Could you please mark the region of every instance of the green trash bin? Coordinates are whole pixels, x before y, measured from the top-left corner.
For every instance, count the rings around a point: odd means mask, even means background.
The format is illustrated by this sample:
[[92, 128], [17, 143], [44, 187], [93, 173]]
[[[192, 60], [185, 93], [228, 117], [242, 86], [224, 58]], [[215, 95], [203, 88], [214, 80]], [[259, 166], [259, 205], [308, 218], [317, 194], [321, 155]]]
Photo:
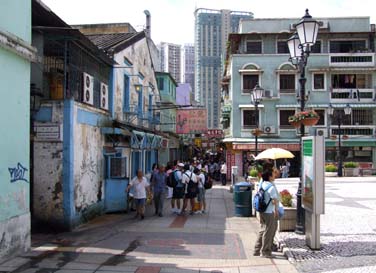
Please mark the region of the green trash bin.
[[236, 216], [247, 217], [251, 216], [252, 212], [252, 186], [250, 183], [246, 182], [239, 182], [235, 184], [234, 189], [234, 193], [233, 198], [235, 205], [235, 214]]

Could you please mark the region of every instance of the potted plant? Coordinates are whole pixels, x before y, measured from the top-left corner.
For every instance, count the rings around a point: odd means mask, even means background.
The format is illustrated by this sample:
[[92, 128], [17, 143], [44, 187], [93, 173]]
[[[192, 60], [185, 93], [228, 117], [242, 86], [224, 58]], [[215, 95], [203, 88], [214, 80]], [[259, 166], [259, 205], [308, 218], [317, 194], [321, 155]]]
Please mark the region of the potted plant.
[[325, 167], [325, 176], [332, 177], [337, 175], [338, 170], [337, 166], [336, 166], [333, 164], [327, 164]]
[[249, 180], [249, 182], [255, 183], [259, 181], [258, 175], [259, 173], [257, 169], [256, 168], [252, 168], [249, 172], [249, 176], [251, 177]]
[[356, 162], [345, 162], [344, 165], [344, 175], [347, 176], [358, 176], [359, 174], [359, 164]]
[[301, 122], [298, 115], [292, 115], [294, 116], [289, 116], [288, 121], [293, 127], [298, 128], [300, 127], [301, 123]]
[[297, 113], [298, 116], [301, 122], [302, 123], [306, 126], [311, 126], [316, 125], [319, 120], [320, 117], [319, 116], [314, 110], [309, 110], [311, 111], [304, 111]]
[[296, 220], [296, 209], [297, 208], [293, 207], [293, 203], [292, 201], [293, 197], [291, 193], [288, 190], [284, 189], [284, 190], [280, 192], [280, 201], [284, 208], [284, 214], [282, 218], [280, 218], [278, 227], [280, 232], [281, 231], [291, 231], [295, 230]]

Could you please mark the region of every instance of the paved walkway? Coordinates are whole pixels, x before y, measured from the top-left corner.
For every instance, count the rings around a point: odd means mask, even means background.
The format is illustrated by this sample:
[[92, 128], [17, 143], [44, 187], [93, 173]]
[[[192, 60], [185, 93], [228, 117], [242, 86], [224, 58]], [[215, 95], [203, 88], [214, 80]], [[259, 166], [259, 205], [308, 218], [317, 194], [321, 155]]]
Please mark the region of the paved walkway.
[[[285, 246], [284, 250], [289, 259], [296, 267], [299, 272], [315, 273], [319, 272], [334, 273], [342, 273], [376, 272], [376, 204], [375, 200], [376, 184], [376, 177], [344, 177], [340, 178], [326, 178], [325, 214], [321, 216], [321, 249], [313, 251], [306, 246], [304, 235], [298, 235], [292, 232], [284, 232], [279, 234], [280, 241]], [[278, 186], [280, 190], [286, 188], [296, 193], [297, 179], [289, 179], [291, 180], [280, 181]]]
[[166, 272], [189, 273], [194, 272], [233, 273], [266, 272], [270, 273], [297, 272], [294, 266], [280, 253], [274, 253], [278, 256], [274, 259], [269, 259], [251, 256], [259, 226], [255, 217], [235, 217], [233, 200], [228, 186], [224, 187], [217, 185], [207, 192], [208, 212], [202, 215], [176, 216], [170, 212], [169, 201], [165, 203], [164, 217], [153, 216], [153, 206], [149, 206], [144, 221], [133, 219], [134, 214], [110, 214], [101, 216], [77, 229], [73, 232], [54, 235], [37, 234], [32, 236], [33, 242], [33, 249], [28, 253], [0, 263], [0, 272], [30, 273], [65, 272], [83, 273], [96, 272], [141, 272], [160, 273]]

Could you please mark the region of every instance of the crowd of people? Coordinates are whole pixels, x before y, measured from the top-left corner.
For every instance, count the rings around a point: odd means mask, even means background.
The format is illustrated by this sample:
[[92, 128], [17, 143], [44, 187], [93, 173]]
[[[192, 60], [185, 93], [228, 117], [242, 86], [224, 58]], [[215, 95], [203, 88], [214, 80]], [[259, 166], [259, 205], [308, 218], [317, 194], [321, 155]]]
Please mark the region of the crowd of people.
[[[167, 166], [154, 164], [149, 181], [143, 174], [142, 170], [138, 170], [137, 175], [130, 182], [126, 190], [134, 198], [132, 203], [136, 206], [135, 211], [136, 211], [135, 218], [145, 219], [145, 203], [154, 201], [155, 216], [163, 217], [164, 207], [164, 200], [167, 196], [168, 190], [172, 191], [171, 198], [171, 212], [175, 214], [180, 215], [199, 213], [206, 213], [207, 204], [205, 198], [206, 189], [205, 185], [210, 179], [221, 180], [222, 184], [226, 185], [226, 178], [223, 174], [226, 172], [225, 162], [217, 163], [206, 164], [198, 160], [187, 163], [176, 161], [173, 164], [168, 162]], [[287, 159], [279, 170], [272, 162], [266, 161], [262, 163], [262, 176], [259, 183], [259, 187], [265, 190], [267, 206], [266, 210], [260, 213], [260, 223], [261, 227], [255, 245], [253, 255], [272, 258], [272, 251], [275, 247], [273, 243], [277, 228], [280, 216], [279, 192], [274, 182], [280, 175], [285, 176], [284, 172], [288, 171], [288, 162]]]
[[171, 198], [171, 212], [178, 215], [193, 214], [206, 214], [206, 205], [205, 194], [212, 180], [220, 180], [222, 185], [226, 185], [226, 165], [224, 161], [207, 161], [194, 159], [190, 162], [180, 162], [176, 159], [173, 163], [169, 162], [165, 165], [153, 164], [149, 180], [145, 177], [142, 170], [138, 170], [137, 174], [130, 182], [126, 190], [130, 198], [128, 200], [128, 207], [136, 212], [135, 218], [145, 219], [145, 205], [153, 201], [156, 216], [163, 217], [164, 207], [164, 198]]

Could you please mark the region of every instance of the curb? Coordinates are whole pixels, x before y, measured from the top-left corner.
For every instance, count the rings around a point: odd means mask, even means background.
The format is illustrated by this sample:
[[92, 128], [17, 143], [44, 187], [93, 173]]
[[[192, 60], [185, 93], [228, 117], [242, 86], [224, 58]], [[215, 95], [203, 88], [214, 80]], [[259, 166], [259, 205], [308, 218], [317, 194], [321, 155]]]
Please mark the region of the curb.
[[279, 233], [278, 231], [276, 234], [276, 239], [278, 243], [278, 245], [281, 250], [283, 255], [287, 258], [290, 263], [294, 264], [298, 263], [297, 262], [292, 252], [284, 240], [280, 238]]

